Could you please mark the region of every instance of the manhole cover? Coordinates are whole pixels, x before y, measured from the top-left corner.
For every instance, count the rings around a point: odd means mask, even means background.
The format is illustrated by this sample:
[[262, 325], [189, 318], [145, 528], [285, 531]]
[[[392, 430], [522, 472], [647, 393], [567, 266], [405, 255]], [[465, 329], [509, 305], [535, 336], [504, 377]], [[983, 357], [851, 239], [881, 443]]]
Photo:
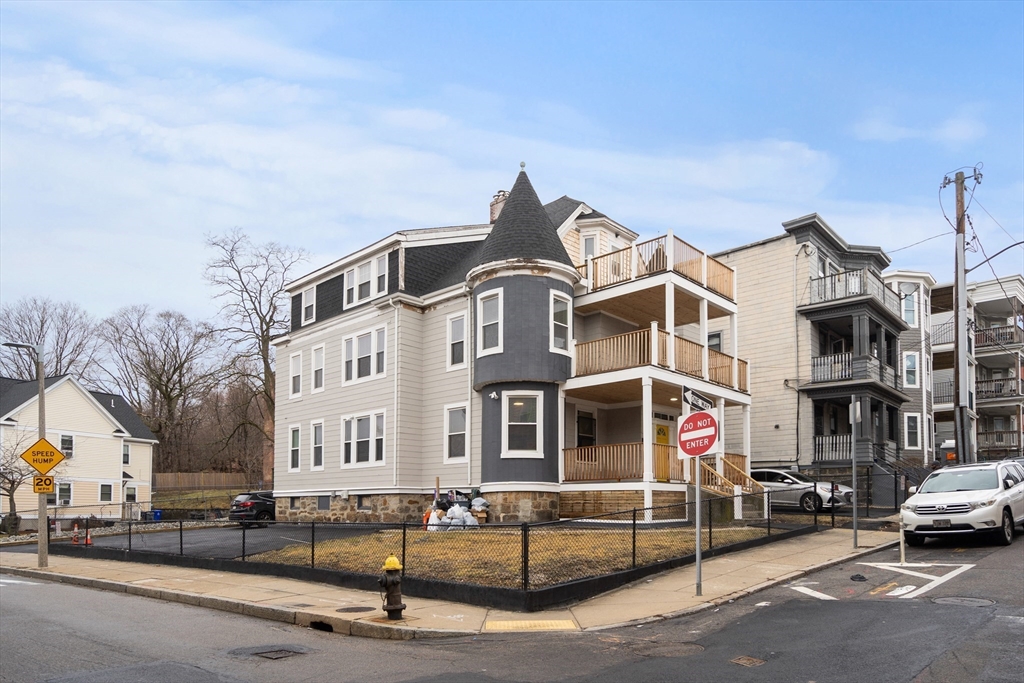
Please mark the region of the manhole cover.
[[272, 660], [282, 659], [297, 655], [305, 654], [313, 650], [300, 645], [284, 644], [272, 644], [260, 646], [243, 648], [231, 650], [227, 653], [236, 656], [246, 656], [250, 657], [255, 656]]
[[993, 605], [994, 601], [984, 599], [964, 597], [946, 597], [942, 598], [937, 598], [933, 599], [933, 603], [964, 606], [971, 606], [980, 607]]
[[754, 667], [759, 666], [765, 663], [765, 661], [749, 656], [740, 656], [729, 661], [747, 667]]
[[694, 643], [667, 643], [643, 644], [632, 649], [639, 655], [650, 657], [681, 657], [693, 655], [704, 651], [704, 647]]
[[375, 607], [363, 606], [351, 606], [337, 609], [336, 612], [343, 613], [355, 613], [368, 612], [375, 611]]
[[275, 660], [291, 657], [302, 653], [289, 650], [269, 650], [253, 653], [257, 656], [268, 659]]

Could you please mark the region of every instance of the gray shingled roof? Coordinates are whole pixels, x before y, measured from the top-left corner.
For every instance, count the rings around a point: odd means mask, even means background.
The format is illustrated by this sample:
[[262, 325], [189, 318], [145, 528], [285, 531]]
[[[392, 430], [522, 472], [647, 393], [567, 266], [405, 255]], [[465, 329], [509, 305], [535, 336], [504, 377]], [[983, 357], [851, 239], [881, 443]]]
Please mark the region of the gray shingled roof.
[[537, 195], [525, 172], [521, 171], [489, 235], [484, 241], [477, 265], [514, 259], [533, 259], [553, 261], [573, 268], [573, 264], [556, 232], [556, 228]]
[[483, 245], [483, 240], [469, 242], [415, 247], [405, 247], [405, 292], [419, 297], [465, 281], [467, 272], [478, 263], [480, 251]]
[[[556, 229], [560, 227], [565, 221], [583, 202], [564, 195], [562, 197], [545, 205], [544, 208]], [[583, 214], [582, 217], [587, 218], [598, 218], [607, 217], [606, 215], [593, 209], [592, 212], [587, 214]]]
[[[156, 441], [155, 437], [123, 397], [103, 392], [90, 391], [90, 393], [110, 416], [127, 430], [130, 437]], [[4, 416], [38, 395], [38, 386], [35, 380], [29, 381], [0, 377], [0, 416]], [[45, 384], [48, 389], [65, 376], [45, 378]]]

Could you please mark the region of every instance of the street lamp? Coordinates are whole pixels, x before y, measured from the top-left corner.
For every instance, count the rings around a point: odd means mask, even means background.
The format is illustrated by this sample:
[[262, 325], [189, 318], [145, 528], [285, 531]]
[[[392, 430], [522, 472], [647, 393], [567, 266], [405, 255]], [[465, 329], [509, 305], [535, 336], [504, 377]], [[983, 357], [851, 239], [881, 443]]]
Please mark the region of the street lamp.
[[[45, 419], [45, 382], [43, 364], [43, 345], [17, 342], [4, 342], [3, 346], [13, 348], [30, 350], [35, 354], [38, 389], [38, 434], [40, 440], [45, 439], [46, 434]], [[37, 567], [42, 568], [48, 567], [48, 517], [46, 513], [47, 505], [47, 494], [41, 492], [38, 497], [37, 514], [38, 520], [37, 541]]]

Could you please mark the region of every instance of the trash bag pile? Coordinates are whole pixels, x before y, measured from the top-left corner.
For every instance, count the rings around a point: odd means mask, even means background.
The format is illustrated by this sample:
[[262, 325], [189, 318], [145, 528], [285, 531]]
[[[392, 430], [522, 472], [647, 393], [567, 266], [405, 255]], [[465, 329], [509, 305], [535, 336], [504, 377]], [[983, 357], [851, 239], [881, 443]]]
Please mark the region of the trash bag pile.
[[[467, 506], [469, 502], [457, 499], [446, 501], [439, 501], [430, 512], [425, 524], [428, 531], [460, 530], [466, 528], [479, 528], [479, 522]], [[472, 500], [471, 509], [475, 511], [486, 511], [490, 505], [484, 498], [478, 497]]]

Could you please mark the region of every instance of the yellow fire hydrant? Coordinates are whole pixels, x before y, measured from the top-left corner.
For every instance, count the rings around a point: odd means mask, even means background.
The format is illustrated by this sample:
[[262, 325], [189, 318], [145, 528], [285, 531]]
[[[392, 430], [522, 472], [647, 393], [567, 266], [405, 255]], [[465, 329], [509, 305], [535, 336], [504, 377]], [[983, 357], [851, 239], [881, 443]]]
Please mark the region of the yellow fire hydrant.
[[378, 582], [382, 589], [383, 596], [383, 609], [387, 614], [388, 620], [402, 620], [402, 612], [407, 606], [402, 602], [401, 585], [401, 575], [402, 565], [395, 555], [390, 555], [382, 567], [384, 574], [379, 577]]

